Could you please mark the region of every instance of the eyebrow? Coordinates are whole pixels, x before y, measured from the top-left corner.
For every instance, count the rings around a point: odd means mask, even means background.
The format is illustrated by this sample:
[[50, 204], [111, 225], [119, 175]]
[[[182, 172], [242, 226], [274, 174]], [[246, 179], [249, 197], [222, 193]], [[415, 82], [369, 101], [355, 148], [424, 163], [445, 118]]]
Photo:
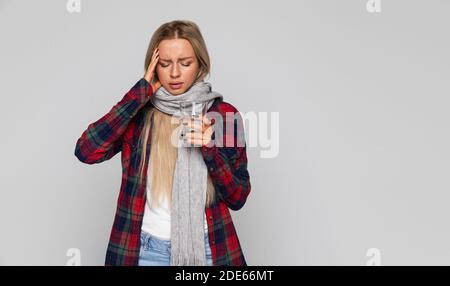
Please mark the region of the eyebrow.
[[[191, 58], [193, 58], [192, 55], [191, 57], [187, 57], [179, 58], [179, 60], [183, 60]], [[172, 60], [168, 59], [164, 59], [160, 58], [161, 62], [162, 61], [170, 62]]]

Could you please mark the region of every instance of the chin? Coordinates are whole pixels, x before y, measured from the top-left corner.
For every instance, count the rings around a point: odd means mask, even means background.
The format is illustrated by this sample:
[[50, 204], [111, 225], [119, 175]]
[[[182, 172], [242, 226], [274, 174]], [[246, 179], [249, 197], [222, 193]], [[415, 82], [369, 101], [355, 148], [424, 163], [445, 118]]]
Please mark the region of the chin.
[[171, 89], [169, 86], [169, 89], [166, 89], [173, 95], [179, 95], [185, 92], [187, 90], [183, 89]]
[[165, 85], [166, 84], [162, 85], [170, 94], [176, 96], [174, 95], [178, 95], [184, 93], [186, 91], [183, 87], [183, 89], [172, 89], [169, 84]]
[[184, 93], [184, 91], [176, 90], [170, 90], [169, 88], [169, 92], [174, 96], [179, 95], [183, 93]]

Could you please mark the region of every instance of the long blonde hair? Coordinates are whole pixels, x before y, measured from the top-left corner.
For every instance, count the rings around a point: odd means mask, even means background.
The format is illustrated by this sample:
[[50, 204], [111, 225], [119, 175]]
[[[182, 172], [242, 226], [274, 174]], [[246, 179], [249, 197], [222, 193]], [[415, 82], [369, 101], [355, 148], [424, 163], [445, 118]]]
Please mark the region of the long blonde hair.
[[[148, 167], [152, 182], [152, 187], [151, 191], [152, 201], [159, 204], [164, 197], [171, 201], [171, 195], [174, 171], [177, 158], [177, 146], [172, 145], [171, 137], [178, 125], [172, 123], [172, 115], [167, 114], [158, 110], [151, 105], [146, 105], [143, 111], [145, 112], [143, 129], [139, 141], [139, 147], [142, 151], [142, 158], [140, 164], [139, 171], [141, 178], [144, 178], [144, 159], [147, 149], [147, 141], [149, 137], [149, 131], [152, 130], [151, 138], [150, 159]], [[195, 23], [188, 21], [177, 20], [163, 24], [157, 29], [151, 39], [147, 52], [145, 62], [145, 69], [149, 65], [153, 51], [162, 40], [167, 39], [182, 38], [188, 40], [191, 44], [197, 57], [199, 64], [199, 71], [196, 79], [194, 83], [208, 74], [210, 69], [210, 61], [204, 40], [198, 27]], [[215, 200], [215, 190], [209, 173], [207, 179], [206, 206], [211, 206]], [[153, 128], [150, 127], [153, 116]], [[155, 79], [157, 75], [155, 71]]]

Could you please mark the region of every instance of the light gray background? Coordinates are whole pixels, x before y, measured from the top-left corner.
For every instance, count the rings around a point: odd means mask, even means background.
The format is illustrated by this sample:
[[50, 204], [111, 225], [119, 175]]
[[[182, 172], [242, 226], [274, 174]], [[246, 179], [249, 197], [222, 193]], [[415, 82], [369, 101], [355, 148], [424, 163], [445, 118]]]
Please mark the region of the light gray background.
[[276, 158], [266, 159], [260, 157], [261, 147], [248, 148], [252, 191], [244, 208], [232, 214], [248, 265], [365, 265], [369, 258], [366, 253], [369, 248], [380, 249], [382, 265], [450, 265], [449, 192], [449, 137], [450, 0], [383, 0], [381, 13], [367, 13], [365, 0], [253, 1], [130, 1], [82, 0], [81, 13], [67, 13], [65, 0], [34, 1], [2, 0], [0, 4], [0, 56], [1, 132], [0, 265], [65, 265], [69, 258], [65, 252], [70, 248], [81, 249], [81, 265], [103, 265], [121, 179], [120, 155], [98, 165], [84, 165], [74, 155], [75, 142], [88, 125], [102, 116], [143, 76], [143, 63], [149, 39], [156, 28], [165, 22], [177, 19], [191, 19], [200, 26], [212, 58], [212, 73], [209, 79], [215, 89], [242, 112], [280, 112], [280, 152]]

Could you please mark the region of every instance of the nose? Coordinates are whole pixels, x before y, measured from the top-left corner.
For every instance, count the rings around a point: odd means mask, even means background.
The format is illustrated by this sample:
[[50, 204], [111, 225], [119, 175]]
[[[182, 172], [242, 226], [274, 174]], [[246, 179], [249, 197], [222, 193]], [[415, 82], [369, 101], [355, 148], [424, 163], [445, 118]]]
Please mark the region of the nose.
[[180, 76], [180, 72], [178, 67], [177, 65], [173, 65], [171, 70], [170, 75], [172, 78], [176, 78]]

